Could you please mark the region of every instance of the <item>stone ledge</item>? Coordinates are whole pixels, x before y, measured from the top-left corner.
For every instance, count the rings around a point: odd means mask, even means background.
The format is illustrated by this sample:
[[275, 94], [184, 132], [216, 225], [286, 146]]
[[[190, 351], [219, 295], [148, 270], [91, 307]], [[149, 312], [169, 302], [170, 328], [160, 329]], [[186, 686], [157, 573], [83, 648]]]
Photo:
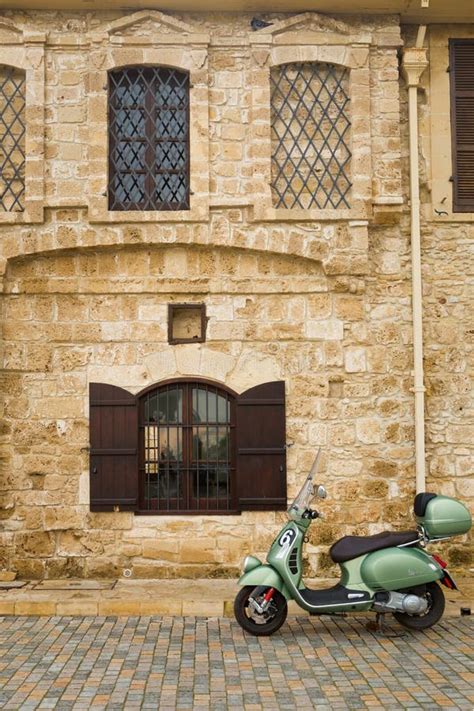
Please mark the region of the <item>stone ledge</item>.
[[[209, 617], [233, 617], [233, 601], [238, 589], [236, 580], [224, 580], [202, 579], [198, 580], [178, 579], [174, 580], [113, 580], [106, 588], [101, 584], [91, 588], [91, 580], [75, 581], [71, 588], [71, 580], [54, 581], [58, 585], [51, 589], [45, 589], [35, 582], [28, 583], [25, 588], [0, 591], [0, 616], [129, 616], [140, 615]], [[453, 617], [459, 616], [461, 607], [474, 607], [474, 585], [468, 578], [458, 580], [461, 593], [445, 592], [447, 602], [444, 616]], [[329, 587], [338, 581], [334, 579], [307, 580], [308, 587], [321, 588]], [[308, 615], [293, 601], [289, 602], [289, 615]]]

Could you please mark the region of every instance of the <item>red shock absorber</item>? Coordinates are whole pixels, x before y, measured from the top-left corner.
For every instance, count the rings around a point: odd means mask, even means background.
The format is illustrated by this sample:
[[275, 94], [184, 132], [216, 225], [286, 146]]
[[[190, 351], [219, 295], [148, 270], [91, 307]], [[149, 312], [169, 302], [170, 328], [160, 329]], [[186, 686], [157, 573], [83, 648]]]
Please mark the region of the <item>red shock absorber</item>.
[[274, 588], [271, 588], [265, 593], [264, 598], [265, 602], [269, 602], [272, 598], [274, 594], [275, 591]]

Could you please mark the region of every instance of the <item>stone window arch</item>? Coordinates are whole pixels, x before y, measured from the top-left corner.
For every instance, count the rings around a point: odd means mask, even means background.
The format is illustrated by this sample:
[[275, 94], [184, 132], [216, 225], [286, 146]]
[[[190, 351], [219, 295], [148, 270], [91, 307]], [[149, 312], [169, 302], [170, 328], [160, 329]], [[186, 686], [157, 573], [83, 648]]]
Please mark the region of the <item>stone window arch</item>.
[[[207, 222], [209, 213], [209, 84], [207, 60], [210, 37], [193, 26], [159, 12], [146, 10], [131, 14], [107, 23], [90, 33], [88, 111], [89, 133], [88, 160], [90, 170], [89, 185], [89, 219], [91, 223], [170, 223]], [[182, 200], [182, 187], [176, 193], [176, 182], [172, 185], [168, 182], [161, 194], [172, 198], [170, 207], [165, 210], [163, 202], [155, 208], [151, 207], [151, 200], [145, 210], [146, 199], [137, 203], [130, 199], [128, 209], [109, 209], [109, 145], [103, 138], [108, 135], [109, 109], [108, 83], [110, 73], [128, 67], [158, 68], [184, 74], [188, 77], [189, 97], [189, 145], [193, 147], [188, 162], [187, 194]]]
[[[278, 36], [254, 37], [252, 50], [251, 137], [255, 159], [253, 175], [253, 216], [255, 221], [306, 221], [367, 219], [371, 213], [371, 202], [373, 198], [370, 143], [373, 118], [370, 114], [370, 78], [369, 60], [371, 45], [371, 36], [360, 37], [356, 43], [351, 35], [325, 34], [312, 31], [306, 34], [276, 32]], [[282, 106], [275, 111], [272, 106], [272, 90], [275, 78], [284, 66], [289, 67], [317, 68], [323, 81], [336, 96], [337, 102], [326, 98], [334, 118], [344, 111], [350, 125], [338, 126], [339, 134], [343, 133], [346, 149], [339, 141], [337, 132], [328, 127], [329, 145], [325, 147], [331, 170], [322, 169], [327, 185], [320, 186], [318, 198], [319, 205], [327, 202], [326, 207], [320, 207], [313, 201], [310, 207], [309, 193], [288, 190], [286, 180], [279, 187], [280, 193], [287, 193], [295, 204], [281, 204], [276, 187], [275, 157], [276, 139], [274, 132], [274, 114], [281, 112]], [[286, 167], [283, 172], [284, 178], [294, 176], [306, 185], [309, 169], [304, 159], [302, 163], [307, 173], [301, 175], [300, 152], [295, 159], [290, 148]], [[294, 82], [290, 82], [279, 101], [290, 115], [292, 104], [298, 104], [298, 98], [287, 101]], [[297, 145], [300, 135], [304, 139], [306, 133], [297, 127], [289, 141]], [[329, 185], [333, 185], [341, 183], [342, 198], [338, 190], [329, 190]], [[349, 102], [343, 97], [339, 84], [343, 87]], [[332, 157], [332, 152], [337, 153], [337, 162]], [[325, 140], [319, 135], [321, 148]], [[340, 180], [344, 169], [345, 180]], [[314, 96], [319, 94], [315, 86]], [[339, 102], [338, 92], [343, 102]]]
[[26, 224], [43, 222], [45, 181], [44, 174], [45, 79], [44, 56], [46, 33], [20, 28], [7, 18], [0, 18], [0, 30], [2, 34], [2, 42], [0, 48], [0, 224]]

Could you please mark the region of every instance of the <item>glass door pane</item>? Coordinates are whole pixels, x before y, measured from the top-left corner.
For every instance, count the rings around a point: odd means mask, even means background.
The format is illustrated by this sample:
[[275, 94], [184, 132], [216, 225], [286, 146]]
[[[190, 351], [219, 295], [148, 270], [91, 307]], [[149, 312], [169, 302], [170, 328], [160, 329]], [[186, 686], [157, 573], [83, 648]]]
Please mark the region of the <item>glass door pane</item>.
[[173, 386], [147, 395], [144, 405], [144, 505], [146, 510], [182, 510], [184, 506], [184, 491], [186, 468], [184, 459], [183, 426], [183, 387]]

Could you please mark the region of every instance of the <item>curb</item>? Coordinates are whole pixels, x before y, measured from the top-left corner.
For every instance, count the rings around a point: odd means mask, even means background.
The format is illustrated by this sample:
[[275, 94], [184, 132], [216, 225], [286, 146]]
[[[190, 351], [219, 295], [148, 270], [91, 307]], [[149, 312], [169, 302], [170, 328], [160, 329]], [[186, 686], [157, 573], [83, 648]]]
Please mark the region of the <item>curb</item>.
[[[0, 616], [180, 616], [203, 617], [233, 617], [233, 602], [239, 588], [236, 580], [193, 579], [157, 580], [138, 579], [131, 581], [115, 580], [69, 580], [23, 581], [5, 582], [0, 585]], [[445, 617], [459, 617], [461, 608], [472, 608], [474, 604], [473, 595], [474, 589], [470, 580], [466, 579], [459, 582], [460, 592], [444, 591], [446, 599]], [[306, 580], [309, 588], [320, 589], [330, 587], [335, 581], [331, 579]], [[288, 612], [290, 616], [305, 616], [309, 614], [298, 606], [295, 601], [288, 601]], [[354, 611], [347, 616], [374, 614]]]
[[[63, 601], [23, 600], [11, 601], [0, 601], [0, 616], [178, 616], [205, 617], [233, 617], [233, 600], [200, 601], [178, 600], [145, 601], [131, 600], [69, 600]], [[448, 600], [445, 611], [444, 616], [451, 618], [461, 616], [460, 608], [473, 606], [469, 601], [458, 601]], [[293, 600], [288, 603], [288, 616], [309, 616], [309, 613], [301, 609]], [[369, 615], [373, 613], [360, 611], [356, 613], [346, 613], [346, 617]]]

